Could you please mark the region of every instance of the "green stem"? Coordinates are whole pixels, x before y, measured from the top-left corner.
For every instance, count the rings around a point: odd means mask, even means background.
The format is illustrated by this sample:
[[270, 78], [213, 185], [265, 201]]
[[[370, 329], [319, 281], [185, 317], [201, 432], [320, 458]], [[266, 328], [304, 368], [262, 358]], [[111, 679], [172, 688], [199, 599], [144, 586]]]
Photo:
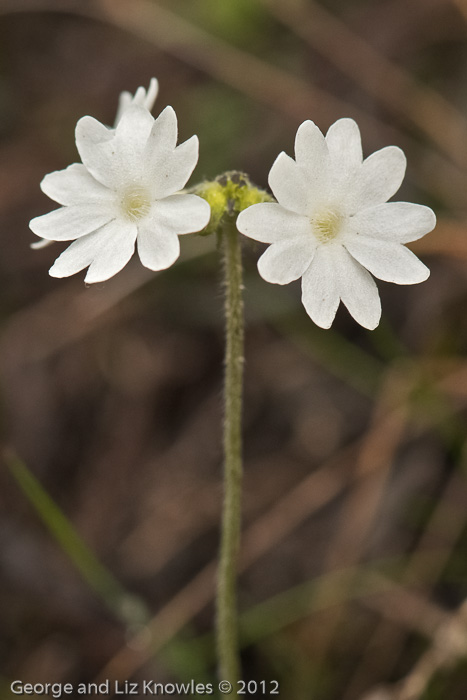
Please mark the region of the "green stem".
[[242, 266], [240, 242], [235, 223], [231, 221], [223, 225], [222, 237], [225, 283], [225, 324], [226, 334], [224, 400], [224, 497], [218, 580], [217, 603], [217, 642], [219, 665], [219, 678], [231, 682], [235, 688], [240, 669], [238, 643], [236, 592], [236, 566], [240, 539], [241, 515], [242, 444], [241, 427], [242, 405], [243, 361], [244, 330], [242, 288]]

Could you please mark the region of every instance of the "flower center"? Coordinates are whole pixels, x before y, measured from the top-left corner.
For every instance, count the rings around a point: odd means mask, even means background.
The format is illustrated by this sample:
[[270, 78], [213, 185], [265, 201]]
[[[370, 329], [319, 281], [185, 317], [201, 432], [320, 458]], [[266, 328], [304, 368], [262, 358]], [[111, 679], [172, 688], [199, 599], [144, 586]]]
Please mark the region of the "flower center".
[[321, 212], [310, 220], [311, 222], [313, 233], [321, 243], [326, 243], [336, 238], [341, 228], [342, 217], [333, 211], [327, 210]]
[[130, 220], [135, 221], [144, 217], [148, 214], [151, 208], [151, 201], [146, 190], [140, 187], [125, 191], [121, 201], [121, 206], [124, 216]]

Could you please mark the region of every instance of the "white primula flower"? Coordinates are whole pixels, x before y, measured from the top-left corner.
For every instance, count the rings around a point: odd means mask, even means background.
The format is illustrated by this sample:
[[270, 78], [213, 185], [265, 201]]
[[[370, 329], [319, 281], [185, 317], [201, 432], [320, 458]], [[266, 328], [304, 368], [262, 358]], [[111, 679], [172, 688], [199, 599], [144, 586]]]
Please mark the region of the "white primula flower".
[[133, 255], [136, 243], [142, 264], [152, 270], [162, 270], [173, 264], [180, 254], [178, 235], [201, 231], [210, 219], [210, 208], [206, 201], [195, 195], [181, 193], [198, 160], [198, 140], [196, 135], [177, 147], [177, 120], [173, 108], [167, 107], [156, 120], [143, 105], [132, 104], [124, 110], [116, 129], [109, 129], [94, 118], [86, 116], [79, 120], [76, 129], [76, 143], [82, 162], [46, 175], [41, 184], [42, 191], [62, 206], [56, 210], [32, 220], [29, 225], [34, 233], [47, 240], [74, 241], [58, 258], [49, 272], [54, 277], [70, 276], [89, 266], [85, 281], [91, 284], [107, 280], [121, 270]]
[[159, 85], [157, 80], [154, 76], [150, 82], [148, 90], [140, 86], [136, 91], [134, 95], [127, 91], [121, 92], [116, 116], [114, 126], [116, 127], [120, 120], [125, 110], [130, 106], [134, 104], [146, 107], [147, 111], [151, 111], [153, 107], [159, 91]]
[[428, 279], [429, 270], [404, 244], [418, 239], [433, 229], [436, 221], [433, 211], [425, 206], [404, 202], [386, 202], [400, 187], [405, 173], [406, 159], [401, 149], [392, 145], [382, 149], [363, 160], [360, 134], [357, 124], [351, 119], [341, 119], [331, 126], [325, 138], [314, 122], [306, 121], [299, 127], [295, 142], [295, 161], [283, 152], [276, 158], [269, 175], [269, 184], [278, 202], [256, 204], [241, 212], [237, 220], [238, 231], [255, 240], [271, 244], [258, 261], [259, 274], [268, 282], [285, 284], [302, 277], [302, 300], [308, 314], [318, 326], [330, 328], [341, 300], [356, 321], [366, 328], [373, 329], [378, 325], [381, 314], [380, 298], [375, 282], [369, 273], [382, 280], [402, 284], [415, 284]]
[[[130, 106], [134, 104], [146, 107], [151, 112], [158, 94], [159, 86], [157, 79], [153, 77], [150, 82], [148, 90], [142, 87], [138, 88], [134, 95], [127, 91], [124, 91], [120, 93], [116, 117], [113, 128], [115, 129], [125, 110]], [[31, 248], [36, 249], [41, 249], [53, 243], [54, 241], [42, 239], [31, 244]]]

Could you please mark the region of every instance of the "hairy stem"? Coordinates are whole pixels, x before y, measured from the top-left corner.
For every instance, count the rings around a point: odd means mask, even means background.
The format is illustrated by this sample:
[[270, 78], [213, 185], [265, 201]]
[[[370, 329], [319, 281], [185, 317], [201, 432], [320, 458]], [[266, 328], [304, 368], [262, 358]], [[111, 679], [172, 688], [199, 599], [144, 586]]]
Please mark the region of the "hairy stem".
[[219, 665], [219, 677], [235, 685], [238, 678], [240, 668], [238, 646], [236, 588], [236, 571], [237, 557], [240, 539], [241, 517], [242, 441], [241, 433], [244, 331], [242, 288], [242, 266], [240, 242], [234, 221], [230, 221], [223, 226], [222, 237], [225, 283], [225, 328], [226, 332], [224, 398], [224, 497], [218, 580], [217, 603], [217, 642]]

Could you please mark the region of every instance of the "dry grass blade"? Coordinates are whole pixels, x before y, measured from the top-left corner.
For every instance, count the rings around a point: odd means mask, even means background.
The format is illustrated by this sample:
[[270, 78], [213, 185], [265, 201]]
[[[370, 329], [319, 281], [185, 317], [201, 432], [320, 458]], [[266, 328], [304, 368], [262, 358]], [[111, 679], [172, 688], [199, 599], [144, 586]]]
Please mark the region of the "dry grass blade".
[[[364, 550], [365, 543], [383, 494], [389, 472], [406, 426], [409, 413], [408, 397], [413, 379], [405, 374], [391, 368], [384, 379], [379, 396], [375, 403], [372, 424], [362, 441], [357, 459], [356, 474], [357, 479], [342, 508], [334, 537], [330, 544], [324, 565], [326, 571], [330, 571], [343, 564], [350, 567], [358, 562]], [[343, 619], [345, 612], [345, 606], [331, 610], [320, 630], [320, 642], [315, 661], [318, 665], [323, 663], [339, 625]]]
[[57, 12], [83, 16], [98, 19], [99, 17], [99, 8], [90, 0], [82, 0], [78, 3], [74, 0], [1, 0], [0, 5], [0, 15], [34, 12]]
[[[118, 284], [108, 283], [104, 289], [84, 289], [77, 291], [76, 285], [72, 281], [65, 289], [60, 288], [13, 316], [1, 340], [0, 347], [0, 354], [8, 353], [16, 347], [30, 348], [28, 352], [21, 358], [10, 357], [13, 363], [42, 361], [75, 342], [97, 327], [104, 317], [109, 317], [120, 303], [152, 278], [153, 274], [143, 269], [129, 268], [119, 277]], [[32, 346], [28, 344], [26, 338], [31, 336], [32, 331], [36, 342]]]
[[433, 637], [431, 646], [421, 657], [415, 666], [404, 679], [392, 688], [378, 688], [365, 695], [361, 700], [419, 700], [427, 689], [433, 677], [439, 670], [450, 667], [467, 656], [467, 602], [464, 602], [454, 614], [445, 622], [440, 625]]
[[[244, 534], [239, 571], [244, 571], [297, 527], [313, 513], [322, 508], [346, 488], [349, 482], [368, 476], [368, 472], [357, 474], [348, 469], [349, 461], [353, 461], [356, 449], [361, 451], [361, 446], [359, 442], [354, 445], [346, 448], [327, 462], [317, 471], [307, 477], [248, 528]], [[214, 577], [215, 565], [213, 561], [208, 565], [161, 610], [137, 639], [119, 652], [100, 673], [99, 678], [107, 678], [111, 672], [117, 678], [128, 677], [144, 664], [163, 643], [171, 638], [211, 600], [214, 590]], [[373, 429], [379, 433], [386, 433], [389, 423], [397, 419], [397, 415], [393, 413], [384, 418], [379, 426]], [[373, 467], [368, 464], [370, 472]]]
[[433, 640], [432, 646], [420, 659], [413, 669], [401, 683], [395, 694], [395, 700], [417, 700], [427, 688], [435, 673], [442, 668], [450, 667], [463, 658], [467, 657], [467, 602], [464, 602], [450, 620], [439, 627]]
[[109, 678], [122, 681], [131, 678], [135, 672], [143, 666], [150, 658], [197, 614], [211, 600], [215, 590], [216, 563], [212, 562], [204, 568], [182, 589], [169, 602], [146, 626], [112, 657], [99, 674], [95, 682], [101, 682]]
[[[65, 12], [104, 21], [132, 33], [200, 69], [222, 82], [235, 88], [254, 99], [280, 110], [294, 119], [303, 118], [313, 112], [316, 120], [329, 123], [350, 110], [346, 102], [261, 59], [233, 47], [150, 0], [96, 0], [92, 3], [77, 3], [65, 0], [0, 0], [0, 14], [12, 14], [20, 12]], [[369, 132], [380, 133], [381, 125], [374, 119], [357, 108], [352, 108], [352, 113]]]
[[452, 4], [458, 9], [467, 22], [467, 4], [466, 0], [451, 0]]
[[444, 219], [440, 219], [437, 224], [436, 228], [430, 234], [415, 242], [411, 243], [409, 247], [417, 254], [426, 254], [443, 255], [448, 256], [457, 260], [463, 260], [467, 259], [467, 224], [464, 222], [460, 222]]
[[[329, 124], [344, 115], [354, 117], [375, 142], [382, 138], [389, 143], [400, 143], [399, 132], [368, 113], [290, 73], [236, 48], [189, 23], [174, 13], [149, 0], [99, 0], [99, 5], [105, 18], [111, 23], [146, 39], [161, 49], [199, 68], [218, 80], [238, 90], [254, 100], [270, 106], [296, 121], [312, 117], [318, 124]], [[435, 152], [425, 154], [425, 169], [420, 176], [426, 188], [453, 206], [458, 206], [467, 187], [467, 177], [465, 171], [465, 159], [459, 162], [459, 142], [456, 137], [456, 146], [448, 149], [451, 157], [455, 152], [454, 166]], [[443, 171], [444, 178], [432, 176]], [[461, 134], [467, 133], [464, 121]], [[456, 134], [458, 130], [457, 123], [451, 134]]]
[[[384, 600], [372, 598], [365, 601], [366, 605], [378, 611], [385, 619], [378, 624], [368, 642], [366, 651], [362, 656], [362, 660], [348, 684], [343, 700], [353, 699], [366, 681], [372, 677], [387, 677], [388, 673], [395, 663], [402, 647], [405, 631], [385, 621], [394, 621], [394, 615], [405, 615], [407, 627], [431, 638], [436, 629], [449, 618], [448, 613], [436, 616], [428, 603], [427, 598], [440, 576], [466, 524], [466, 518], [462, 504], [465, 503], [466, 487], [465, 479], [456, 470], [449, 479], [429, 520], [417, 548], [411, 557], [403, 574], [401, 587], [393, 596], [385, 596]], [[423, 592], [423, 598], [406, 589], [402, 586], [421, 588]], [[381, 648], [385, 649], [385, 655], [380, 654]], [[443, 543], [439, 543], [440, 533]]]
[[[354, 447], [348, 447], [314, 473], [309, 476], [248, 528], [244, 535], [239, 570], [244, 571], [256, 560], [277, 544], [278, 540], [286, 536], [306, 518], [312, 513], [324, 506], [346, 486], [348, 479], [352, 478], [344, 468], [354, 451]], [[113, 657], [100, 672], [99, 680], [110, 677], [121, 680], [129, 678], [151, 658], [165, 643], [171, 639], [206, 605], [211, 601], [215, 590], [215, 578], [216, 564], [213, 560], [205, 567], [181, 590], [168, 603], [151, 621], [145, 628]]]
[[[143, 37], [163, 50], [183, 60], [254, 99], [281, 111], [294, 119], [303, 118], [312, 111], [318, 121], [329, 122], [348, 109], [348, 105], [342, 100], [306, 82], [293, 74], [232, 46], [226, 42], [199, 28], [164, 7], [148, 0], [99, 0], [98, 5], [108, 22]], [[358, 109], [353, 109], [353, 114], [373, 132], [378, 129], [376, 121]]]
[[319, 3], [312, 1], [295, 0], [286, 4], [278, 0], [261, 0], [279, 19], [349, 77], [393, 112], [404, 114], [406, 118], [428, 136], [455, 162], [464, 168], [467, 158], [465, 146], [467, 142], [467, 121], [465, 116], [434, 90], [418, 82], [407, 72], [386, 57], [365, 40], [354, 32]]
[[[193, 25], [169, 10], [149, 0], [97, 0], [93, 3], [75, 3], [63, 0], [0, 0], [0, 16], [22, 12], [60, 12], [73, 14], [108, 23], [148, 41], [162, 50], [194, 66], [251, 98], [281, 112], [296, 123], [313, 115], [313, 119], [320, 124], [329, 124], [344, 115], [354, 117], [373, 142], [401, 143], [401, 135], [397, 130], [367, 112], [296, 76], [261, 59], [236, 48]], [[419, 181], [427, 190], [450, 206], [458, 207], [467, 188], [467, 175], [465, 171], [465, 159], [451, 162], [439, 153], [425, 151], [419, 174]], [[403, 144], [405, 148], [416, 150], [420, 147], [406, 135]], [[444, 133], [454, 134], [459, 130], [455, 128], [451, 131], [444, 129]]]
[[[304, 479], [248, 528], [244, 534], [239, 570], [243, 572], [287, 536], [306, 519], [323, 507], [350, 485], [354, 484], [356, 494], [366, 493], [369, 481], [376, 477], [378, 482], [381, 468], [384, 475], [406, 426], [407, 410], [405, 392], [409, 390], [410, 371], [408, 378], [400, 377], [402, 384], [393, 384], [394, 374], [388, 375], [386, 387], [374, 412], [374, 424], [366, 435], [328, 460], [316, 471]], [[123, 679], [128, 678], [145, 664], [165, 643], [171, 639], [206, 605], [211, 601], [214, 591], [215, 562], [210, 562], [155, 616], [147, 627], [116, 654], [99, 674], [99, 678], [112, 677]], [[376, 498], [366, 513], [361, 530], [361, 542], [373, 515], [378, 499]], [[434, 611], [429, 620], [441, 620], [438, 609], [423, 600], [418, 603], [425, 610]], [[348, 465], [353, 462], [358, 464], [357, 470], [350, 470]], [[360, 547], [359, 543], [352, 559], [357, 558]], [[438, 384], [442, 386], [446, 379], [442, 378]], [[409, 593], [404, 591], [404, 595], [411, 597]]]

